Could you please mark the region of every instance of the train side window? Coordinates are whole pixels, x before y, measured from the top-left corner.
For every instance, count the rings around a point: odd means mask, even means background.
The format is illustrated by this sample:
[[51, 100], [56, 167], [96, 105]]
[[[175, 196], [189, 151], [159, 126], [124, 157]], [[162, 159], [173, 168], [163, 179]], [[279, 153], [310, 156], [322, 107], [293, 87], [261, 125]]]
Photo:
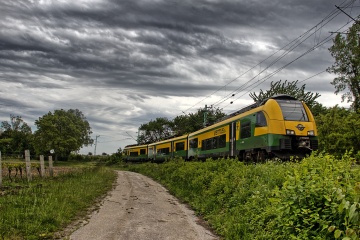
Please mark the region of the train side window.
[[212, 149], [212, 139], [207, 139], [206, 142], [206, 150], [208, 150]]
[[130, 152], [130, 156], [138, 156], [138, 152]]
[[249, 120], [248, 122], [242, 123], [240, 129], [240, 137], [241, 139], [246, 138], [252, 137], [251, 136], [251, 123]]
[[267, 123], [266, 118], [263, 112], [261, 111], [259, 112], [257, 112], [256, 117], [256, 127], [262, 127], [267, 126]]
[[226, 134], [222, 134], [224, 135], [219, 136], [218, 145], [219, 149], [220, 148], [226, 147]]
[[218, 141], [219, 137], [215, 137], [211, 139], [212, 141], [211, 146], [212, 144], [212, 149], [217, 149], [218, 147]]
[[198, 148], [198, 138], [194, 138], [196, 139], [191, 139], [189, 142], [190, 148]]
[[206, 150], [206, 140], [202, 140], [202, 143], [201, 150]]
[[169, 153], [169, 148], [162, 148], [157, 150], [157, 154], [164, 155], [168, 155]]
[[185, 149], [185, 143], [183, 142], [180, 142], [176, 143], [176, 144], [175, 148], [176, 146], [176, 151], [180, 151]]

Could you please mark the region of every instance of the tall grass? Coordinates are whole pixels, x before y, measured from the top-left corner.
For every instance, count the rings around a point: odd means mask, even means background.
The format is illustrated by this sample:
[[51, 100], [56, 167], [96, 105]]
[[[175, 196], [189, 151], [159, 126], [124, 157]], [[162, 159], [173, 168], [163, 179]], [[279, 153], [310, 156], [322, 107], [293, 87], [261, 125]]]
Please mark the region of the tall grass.
[[14, 183], [5, 184], [4, 191], [5, 195], [0, 196], [0, 235], [2, 239], [33, 239], [50, 238], [54, 232], [64, 227], [77, 217], [85, 212], [85, 210], [95, 202], [95, 199], [110, 190], [116, 177], [115, 172], [102, 168], [82, 168], [53, 178], [39, 179], [41, 178], [34, 179], [32, 182], [18, 181], [15, 186]]
[[[359, 218], [360, 206], [359, 202], [360, 190], [360, 172], [358, 168], [351, 167], [351, 159], [347, 156], [342, 160], [337, 160], [331, 156], [313, 156], [299, 163], [293, 162], [269, 162], [261, 164], [245, 164], [236, 160], [229, 159], [209, 160], [205, 162], [185, 162], [180, 160], [172, 161], [161, 165], [148, 163], [128, 166], [129, 170], [140, 172], [149, 176], [161, 182], [175, 195], [188, 203], [201, 215], [206, 219], [215, 231], [226, 239], [309, 239], [305, 233], [311, 224], [313, 236], [318, 236], [322, 239], [335, 239], [337, 235], [345, 237], [352, 233], [349, 239], [359, 239], [360, 233]], [[351, 189], [351, 195], [346, 200], [339, 198], [339, 185], [343, 186], [343, 192], [347, 189]], [[315, 169], [325, 165], [331, 170], [324, 171]], [[327, 210], [326, 214], [322, 214], [321, 207], [331, 205]], [[299, 211], [308, 213], [305, 220], [301, 218]], [[351, 226], [351, 232], [347, 233], [344, 226]], [[331, 200], [334, 196], [338, 198], [336, 204]], [[340, 181], [345, 175], [347, 180], [334, 185]], [[297, 223], [293, 230], [288, 224]], [[339, 214], [339, 205], [345, 210]], [[297, 179], [301, 176], [301, 189]], [[324, 196], [324, 185], [328, 194]], [[318, 221], [318, 216], [323, 216], [322, 220]], [[332, 218], [337, 212], [337, 219]], [[287, 234], [282, 233], [288, 228]], [[311, 190], [311, 197], [307, 189]], [[352, 223], [346, 225], [351, 219]], [[305, 199], [301, 204], [298, 202]], [[333, 215], [329, 214], [333, 211]]]

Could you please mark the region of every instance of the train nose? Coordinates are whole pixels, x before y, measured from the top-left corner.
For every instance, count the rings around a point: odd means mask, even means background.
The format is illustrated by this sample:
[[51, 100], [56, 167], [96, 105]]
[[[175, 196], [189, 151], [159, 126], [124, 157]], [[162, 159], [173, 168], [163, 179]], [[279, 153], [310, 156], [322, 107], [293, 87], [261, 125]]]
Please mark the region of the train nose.
[[310, 139], [307, 137], [301, 137], [300, 139], [299, 137], [298, 147], [303, 148], [310, 148]]

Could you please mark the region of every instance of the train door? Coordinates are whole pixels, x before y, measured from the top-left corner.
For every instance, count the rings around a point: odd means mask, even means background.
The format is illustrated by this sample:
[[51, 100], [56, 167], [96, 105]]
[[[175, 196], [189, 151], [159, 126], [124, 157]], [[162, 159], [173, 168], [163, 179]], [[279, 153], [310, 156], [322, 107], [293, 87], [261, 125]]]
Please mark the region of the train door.
[[148, 160], [149, 160], [153, 159], [154, 155], [153, 146], [148, 146]]
[[229, 128], [230, 129], [229, 132], [229, 146], [230, 156], [232, 157], [236, 155], [236, 122], [231, 122]]
[[155, 162], [156, 160], [157, 152], [156, 145], [153, 146], [154, 155], [152, 156], [154, 156], [153, 159]]

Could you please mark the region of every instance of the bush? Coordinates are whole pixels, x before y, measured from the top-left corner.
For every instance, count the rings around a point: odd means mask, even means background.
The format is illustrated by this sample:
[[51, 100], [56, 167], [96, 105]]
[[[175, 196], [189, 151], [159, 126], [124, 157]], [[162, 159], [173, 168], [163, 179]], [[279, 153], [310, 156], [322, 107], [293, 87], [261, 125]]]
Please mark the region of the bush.
[[272, 196], [272, 191], [277, 187], [281, 187], [284, 180], [286, 171], [292, 165], [275, 162], [269, 162], [264, 164], [252, 165], [247, 165], [234, 159], [221, 159], [215, 160], [209, 159], [205, 162], [198, 162], [170, 161], [164, 164], [154, 164], [148, 163], [144, 164], [130, 165], [128, 169], [137, 171], [152, 177], [160, 181], [175, 195], [188, 203], [215, 229], [217, 233], [225, 237], [225, 239], [254, 239], [260, 236], [269, 236], [264, 230], [269, 221], [276, 217], [268, 199]]
[[310, 156], [294, 167], [292, 171], [289, 171], [283, 186], [275, 191], [276, 196], [273, 200], [277, 209], [278, 216], [270, 227], [276, 229], [275, 234], [278, 239], [336, 239], [341, 237], [343, 239], [360, 239], [360, 224], [359, 220], [360, 208], [359, 200], [360, 194], [360, 182], [359, 168], [353, 168], [353, 159], [349, 157], [349, 154], [345, 154], [341, 160], [336, 160], [333, 156], [327, 155]]

